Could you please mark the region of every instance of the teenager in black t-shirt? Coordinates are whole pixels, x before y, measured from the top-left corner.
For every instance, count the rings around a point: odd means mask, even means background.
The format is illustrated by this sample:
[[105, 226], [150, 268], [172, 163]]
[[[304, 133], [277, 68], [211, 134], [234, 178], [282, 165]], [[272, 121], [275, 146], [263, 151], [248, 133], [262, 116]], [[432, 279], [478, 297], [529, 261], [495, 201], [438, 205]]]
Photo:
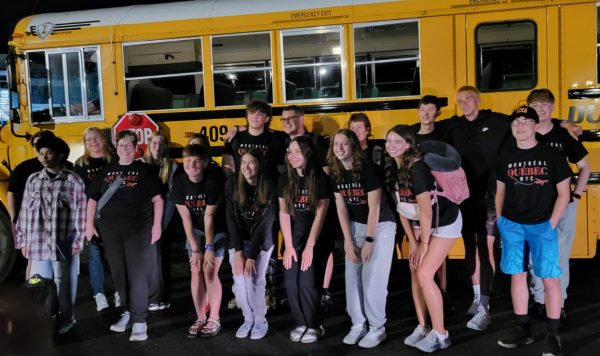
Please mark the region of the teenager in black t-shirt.
[[229, 254], [230, 262], [232, 266], [234, 283], [232, 288], [238, 305], [241, 309], [244, 317], [244, 323], [237, 329], [236, 338], [262, 339], [268, 331], [265, 299], [266, 271], [273, 248], [273, 226], [277, 209], [276, 184], [266, 172], [266, 160], [261, 149], [252, 148], [241, 156], [239, 173], [229, 178], [225, 187], [228, 232], [231, 240]]
[[372, 135], [372, 127], [369, 117], [364, 113], [355, 113], [350, 116], [347, 127], [355, 133], [359, 141], [361, 150], [365, 153], [365, 156], [379, 166], [382, 166], [383, 162], [383, 156], [385, 149], [385, 144], [384, 140], [376, 139], [369, 139]]
[[[219, 313], [222, 296], [222, 287], [218, 274], [227, 244], [226, 229], [223, 210], [223, 192], [224, 182], [217, 176], [212, 176], [206, 169], [209, 162], [208, 152], [200, 145], [188, 145], [183, 150], [183, 166], [186, 173], [174, 179], [171, 196], [171, 200], [175, 204], [181, 217], [187, 241], [186, 245], [190, 262], [191, 280], [191, 291], [197, 318], [193, 324], [188, 330], [188, 337], [205, 336], [215, 336], [221, 328]], [[210, 308], [210, 315], [207, 321], [205, 308], [208, 301]]]
[[560, 339], [558, 333], [561, 304], [559, 253], [557, 225], [568, 204], [570, 196], [569, 184], [571, 172], [564, 157], [552, 148], [537, 141], [535, 137], [536, 124], [540, 121], [534, 108], [523, 106], [516, 109], [511, 116], [511, 126], [512, 134], [516, 140], [516, 145], [506, 148], [498, 158], [497, 171], [496, 207], [498, 219], [497, 224], [503, 243], [502, 256], [500, 265], [503, 272], [511, 275], [511, 291], [516, 324], [497, 342], [501, 347], [512, 348], [533, 342], [533, 338], [528, 313], [527, 266], [530, 260], [537, 276], [542, 279], [545, 289], [546, 314], [548, 319], [544, 350], [544, 354], [557, 355], [561, 353]]
[[248, 130], [237, 133], [231, 142], [226, 143], [224, 148], [222, 162], [224, 171], [228, 176], [239, 171], [240, 167], [241, 156], [250, 149], [260, 149], [263, 153], [267, 161], [267, 173], [276, 178], [283, 168], [284, 144], [283, 132], [273, 132], [269, 131], [269, 125], [271, 118], [271, 109], [270, 105], [262, 101], [254, 101], [246, 106], [246, 117], [248, 125]]
[[419, 116], [420, 122], [416, 124], [410, 125], [411, 129], [414, 133], [417, 145], [424, 141], [431, 140], [446, 142], [448, 141], [447, 132], [444, 130], [436, 126], [435, 120], [441, 113], [441, 109], [439, 105], [439, 99], [433, 95], [424, 95], [419, 102]]
[[[577, 181], [574, 187], [569, 204], [565, 212], [561, 217], [557, 226], [560, 263], [562, 273], [560, 278], [561, 292], [563, 300], [561, 314], [561, 325], [566, 326], [565, 302], [570, 278], [570, 266], [569, 262], [575, 233], [576, 224], [577, 206], [586, 187], [591, 171], [587, 157], [588, 153], [582, 143], [570, 136], [568, 132], [559, 125], [560, 121], [552, 118], [555, 99], [551, 91], [547, 89], [537, 89], [530, 92], [527, 100], [528, 104], [535, 109], [539, 117], [539, 123], [536, 128], [536, 137], [538, 141], [556, 149], [565, 155], [568, 162], [577, 166]], [[530, 269], [532, 276], [530, 283], [530, 290], [534, 300], [534, 315], [541, 319], [545, 318], [544, 301], [544, 287], [541, 279], [534, 275], [534, 271]]]
[[290, 333], [290, 340], [295, 342], [310, 343], [318, 341], [324, 334], [322, 323], [323, 319], [320, 305], [324, 271], [329, 250], [320, 237], [328, 206], [331, 193], [328, 178], [319, 166], [315, 147], [310, 137], [298, 136], [291, 141], [287, 149], [286, 175], [279, 178], [279, 201], [280, 205], [279, 218], [285, 246], [283, 258], [284, 277], [289, 304], [297, 326]]
[[385, 309], [389, 274], [394, 248], [396, 228], [395, 218], [383, 193], [383, 177], [377, 165], [365, 157], [356, 134], [349, 129], [340, 129], [335, 133], [328, 155], [328, 159], [338, 215], [344, 238], [344, 248], [346, 253], [345, 266], [346, 294], [347, 310], [352, 320], [352, 328], [342, 341], [346, 344], [357, 344], [365, 348], [371, 348], [380, 344], [386, 337], [385, 328], [386, 316]]
[[[163, 205], [161, 194], [161, 184], [152, 167], [145, 163], [134, 160], [137, 147], [137, 136], [133, 131], [125, 130], [118, 133], [116, 138], [118, 162], [110, 163], [100, 171], [93, 182], [86, 190], [88, 198], [86, 229], [86, 238], [90, 240], [99, 233], [102, 237], [114, 280], [125, 310], [119, 321], [111, 326], [112, 331], [123, 332], [132, 327], [131, 341], [142, 341], [148, 339], [146, 322], [149, 297], [148, 277], [156, 260], [156, 243], [161, 235], [161, 224]], [[119, 176], [124, 180], [109, 201], [100, 210], [96, 219], [98, 231], [94, 225], [95, 210], [100, 199]]]
[[[101, 169], [114, 160], [104, 133], [98, 127], [89, 127], [84, 130], [83, 136], [84, 146], [84, 154], [76, 160], [73, 169], [84, 181], [86, 188], [90, 186]], [[90, 279], [90, 283], [96, 304], [97, 312], [109, 307], [105, 294], [104, 283], [104, 265], [103, 261], [104, 251], [104, 246], [99, 238], [93, 240], [88, 243], [88, 264]], [[120, 307], [120, 297], [115, 290], [115, 306]]]
[[[409, 255], [413, 296], [419, 324], [410, 336], [405, 339], [405, 344], [427, 352], [433, 352], [450, 346], [449, 334], [444, 326], [443, 301], [441, 292], [434, 280], [436, 272], [444, 262], [450, 250], [461, 235], [462, 219], [458, 206], [443, 196], [434, 194], [436, 187], [434, 178], [429, 168], [423, 160], [411, 127], [404, 125], [397, 125], [387, 133], [386, 150], [389, 156], [386, 157], [386, 187], [396, 197], [397, 207], [401, 222], [408, 237], [410, 249]], [[427, 315], [431, 320], [431, 330], [427, 323]]]

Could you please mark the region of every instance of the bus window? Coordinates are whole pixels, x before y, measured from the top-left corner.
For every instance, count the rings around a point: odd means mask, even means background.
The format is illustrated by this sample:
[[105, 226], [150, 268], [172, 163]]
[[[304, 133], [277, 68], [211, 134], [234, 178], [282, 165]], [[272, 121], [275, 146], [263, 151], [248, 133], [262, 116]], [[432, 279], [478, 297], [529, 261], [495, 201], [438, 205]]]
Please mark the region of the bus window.
[[212, 42], [213, 60], [214, 86], [215, 106], [242, 105], [256, 99], [272, 102], [272, 72], [271, 49], [271, 38], [270, 33], [253, 33], [251, 34], [243, 34], [216, 36], [211, 37]]
[[353, 32], [354, 36], [356, 91], [356, 98], [369, 98], [420, 95], [419, 41], [419, 22], [414, 20], [398, 22], [355, 24]]
[[191, 108], [204, 107], [203, 86], [203, 71], [200, 39], [184, 39], [179, 40], [145, 43], [127, 44], [123, 45], [125, 69], [125, 77], [128, 111]]
[[536, 27], [532, 21], [521, 21], [519, 22], [508, 22], [479, 25], [476, 30], [476, 59], [477, 86], [482, 92], [528, 90], [534, 88], [537, 82]]
[[316, 99], [340, 99], [344, 97], [344, 84], [341, 70], [343, 50], [340, 25], [331, 27], [323, 27], [287, 30], [282, 31], [282, 40], [284, 71], [284, 102]]
[[31, 117], [32, 123], [59, 121], [67, 122], [78, 121], [102, 114], [101, 105], [98, 57], [98, 47], [89, 48], [73, 48], [61, 50], [27, 52]]

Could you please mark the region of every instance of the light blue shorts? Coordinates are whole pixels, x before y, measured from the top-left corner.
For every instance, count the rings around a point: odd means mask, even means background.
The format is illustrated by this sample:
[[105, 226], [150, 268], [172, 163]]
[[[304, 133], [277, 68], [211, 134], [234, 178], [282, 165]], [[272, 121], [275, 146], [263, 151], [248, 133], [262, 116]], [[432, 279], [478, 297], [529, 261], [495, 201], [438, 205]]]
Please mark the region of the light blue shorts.
[[523, 224], [517, 223], [500, 216], [497, 221], [497, 226], [502, 239], [502, 253], [500, 266], [502, 271], [507, 274], [519, 274], [527, 271], [530, 252], [534, 271], [537, 276], [541, 278], [560, 278], [561, 272], [559, 262], [557, 230], [552, 228], [549, 220], [539, 224]]
[[[223, 233], [216, 233], [214, 236], [213, 249], [215, 253], [215, 257], [223, 257], [228, 243], [228, 238], [227, 234]], [[200, 247], [200, 249], [204, 254], [205, 250], [205, 237], [204, 233], [200, 230], [194, 229], [194, 234], [196, 241]], [[186, 248], [189, 256], [191, 256], [192, 252], [191, 246], [186, 238]]]

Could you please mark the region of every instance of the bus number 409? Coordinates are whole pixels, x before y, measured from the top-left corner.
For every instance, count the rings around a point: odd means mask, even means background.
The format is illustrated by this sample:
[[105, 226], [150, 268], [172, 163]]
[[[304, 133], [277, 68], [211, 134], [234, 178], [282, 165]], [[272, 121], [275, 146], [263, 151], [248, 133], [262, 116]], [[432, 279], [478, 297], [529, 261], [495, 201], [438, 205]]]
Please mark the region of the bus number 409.
[[218, 141], [222, 142], [224, 141], [223, 137], [227, 134], [229, 128], [225, 125], [220, 125], [218, 126], [202, 126], [200, 130], [200, 134], [206, 135], [212, 143], [213, 142], [218, 142]]

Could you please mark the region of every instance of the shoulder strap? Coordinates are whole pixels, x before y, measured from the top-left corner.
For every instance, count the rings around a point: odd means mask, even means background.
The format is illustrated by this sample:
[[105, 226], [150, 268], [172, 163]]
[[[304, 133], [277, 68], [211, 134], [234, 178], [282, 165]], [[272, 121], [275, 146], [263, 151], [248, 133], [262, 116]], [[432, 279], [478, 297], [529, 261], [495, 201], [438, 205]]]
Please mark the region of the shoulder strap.
[[108, 202], [112, 197], [118, 188], [123, 182], [124, 180], [122, 176], [123, 175], [119, 175], [110, 185], [106, 192], [102, 195], [97, 204], [96, 208], [96, 212], [99, 212]]

